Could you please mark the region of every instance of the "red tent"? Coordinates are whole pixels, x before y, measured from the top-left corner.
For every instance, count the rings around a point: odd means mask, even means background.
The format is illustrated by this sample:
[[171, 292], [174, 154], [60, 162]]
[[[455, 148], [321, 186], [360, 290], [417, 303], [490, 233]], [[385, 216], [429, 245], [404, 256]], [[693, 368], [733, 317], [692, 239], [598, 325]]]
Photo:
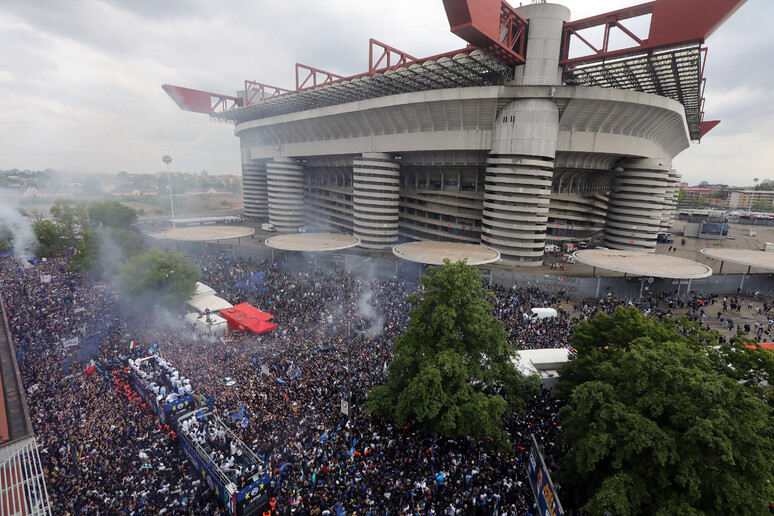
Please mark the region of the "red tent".
[[228, 322], [229, 329], [239, 331], [243, 333], [249, 330], [257, 334], [265, 332], [277, 327], [268, 321], [273, 315], [261, 311], [247, 303], [243, 303], [232, 307], [224, 309], [220, 311], [220, 315]]
[[[758, 342], [759, 346], [763, 349], [774, 351], [774, 343], [762, 342]], [[755, 345], [745, 343], [746, 347], [753, 349], [755, 349]]]

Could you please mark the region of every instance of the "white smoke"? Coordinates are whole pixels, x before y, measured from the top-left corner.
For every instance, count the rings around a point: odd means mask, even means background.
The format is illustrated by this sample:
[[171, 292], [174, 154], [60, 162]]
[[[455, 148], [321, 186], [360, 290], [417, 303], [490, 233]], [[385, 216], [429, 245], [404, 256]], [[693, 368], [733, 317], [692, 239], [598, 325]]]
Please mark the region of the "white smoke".
[[29, 219], [20, 212], [17, 199], [11, 196], [7, 190], [0, 189], [0, 225], [5, 225], [11, 232], [15, 259], [21, 263], [26, 262], [34, 256], [30, 248], [36, 243], [36, 238]]

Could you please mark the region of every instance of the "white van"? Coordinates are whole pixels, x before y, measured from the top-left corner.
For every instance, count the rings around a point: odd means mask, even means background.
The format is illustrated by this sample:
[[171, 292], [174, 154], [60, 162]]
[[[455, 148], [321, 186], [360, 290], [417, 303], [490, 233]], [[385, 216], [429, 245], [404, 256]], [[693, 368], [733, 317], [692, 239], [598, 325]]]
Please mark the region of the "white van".
[[271, 232], [273, 232], [275, 229], [274, 225], [270, 223], [262, 223], [261, 226], [262, 231]]
[[553, 318], [558, 316], [557, 310], [553, 308], [532, 307], [528, 312], [524, 313], [524, 318], [532, 321], [539, 320], [547, 318]]

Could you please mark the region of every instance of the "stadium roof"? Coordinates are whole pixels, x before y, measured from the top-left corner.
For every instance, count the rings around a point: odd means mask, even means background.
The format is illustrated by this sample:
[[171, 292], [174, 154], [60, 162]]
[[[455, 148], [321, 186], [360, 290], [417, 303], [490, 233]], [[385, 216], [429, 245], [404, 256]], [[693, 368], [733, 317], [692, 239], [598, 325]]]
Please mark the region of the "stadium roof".
[[566, 70], [564, 74], [564, 82], [569, 85], [589, 86], [629, 90], [660, 95], [681, 103], [684, 107], [691, 140], [699, 140], [701, 136], [701, 97], [702, 51], [698, 45], [694, 47], [625, 59], [588, 65]]
[[372, 75], [360, 75], [340, 80], [324, 85], [265, 99], [261, 101], [247, 106], [213, 114], [214, 118], [240, 123], [246, 121], [334, 105], [409, 92], [471, 86], [502, 85], [503, 79], [513, 74], [512, 70], [494, 58], [477, 49], [465, 49], [452, 54], [447, 54], [412, 63], [394, 70], [388, 70]]

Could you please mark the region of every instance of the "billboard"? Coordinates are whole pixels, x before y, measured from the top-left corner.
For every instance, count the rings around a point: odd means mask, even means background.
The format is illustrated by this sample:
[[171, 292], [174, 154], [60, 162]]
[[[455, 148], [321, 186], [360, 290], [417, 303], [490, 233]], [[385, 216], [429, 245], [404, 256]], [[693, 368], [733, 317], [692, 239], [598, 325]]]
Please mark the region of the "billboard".
[[538, 514], [541, 516], [563, 516], [564, 512], [559, 501], [556, 491], [550, 477], [550, 475], [536, 441], [534, 435], [531, 435], [531, 446], [528, 459], [527, 470], [528, 477], [538, 506]]
[[727, 238], [729, 229], [729, 224], [721, 223], [710, 223], [702, 222], [699, 233], [699, 238], [710, 239], [718, 239], [718, 240]]

